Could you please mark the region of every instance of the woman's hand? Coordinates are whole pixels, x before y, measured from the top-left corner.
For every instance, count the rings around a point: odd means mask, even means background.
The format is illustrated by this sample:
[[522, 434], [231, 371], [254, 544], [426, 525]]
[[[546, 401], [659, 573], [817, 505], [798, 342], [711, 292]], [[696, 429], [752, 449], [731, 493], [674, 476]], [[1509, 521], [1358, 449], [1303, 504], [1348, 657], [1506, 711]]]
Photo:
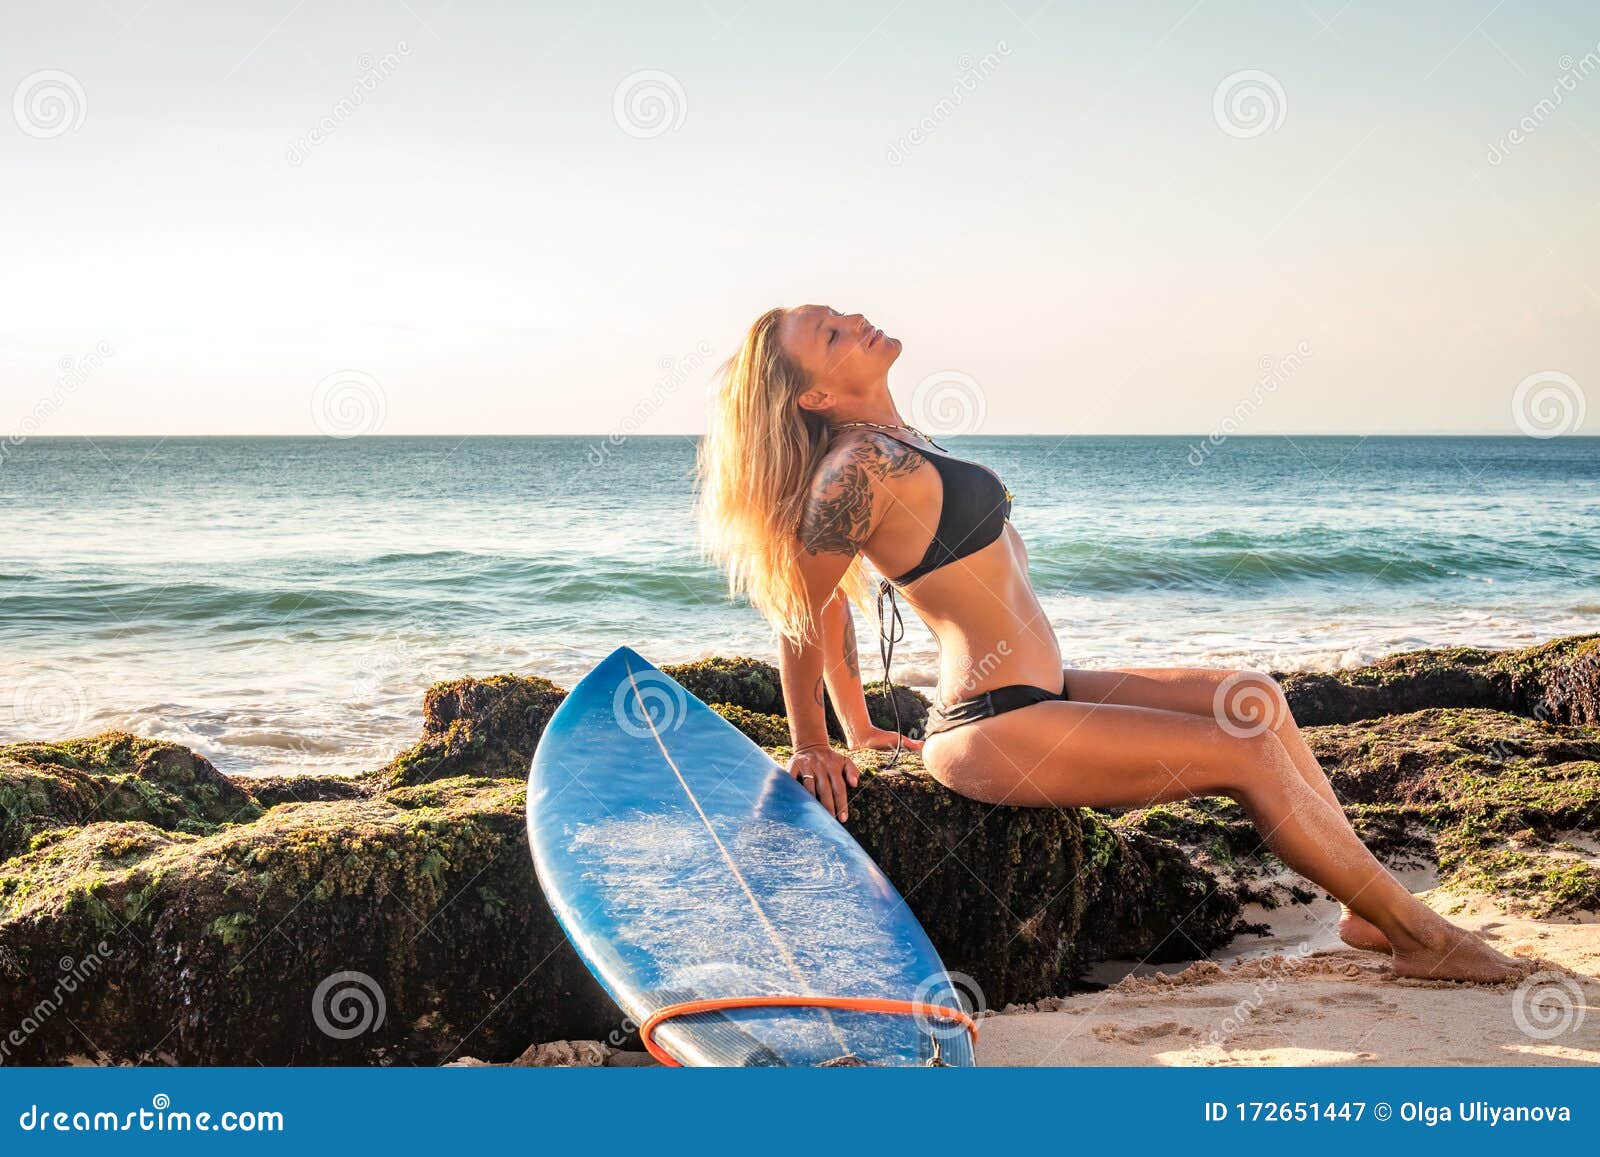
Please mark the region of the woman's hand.
[[814, 794], [820, 803], [842, 823], [848, 819], [846, 787], [854, 788], [859, 782], [859, 772], [854, 763], [844, 754], [826, 746], [816, 745], [797, 750], [791, 758], [788, 767], [789, 774], [800, 781], [801, 785]]
[[902, 737], [897, 731], [870, 726], [862, 733], [851, 738], [850, 743], [851, 748], [865, 748], [879, 750], [893, 750], [899, 741], [906, 751], [920, 752], [923, 748], [923, 741], [909, 737]]

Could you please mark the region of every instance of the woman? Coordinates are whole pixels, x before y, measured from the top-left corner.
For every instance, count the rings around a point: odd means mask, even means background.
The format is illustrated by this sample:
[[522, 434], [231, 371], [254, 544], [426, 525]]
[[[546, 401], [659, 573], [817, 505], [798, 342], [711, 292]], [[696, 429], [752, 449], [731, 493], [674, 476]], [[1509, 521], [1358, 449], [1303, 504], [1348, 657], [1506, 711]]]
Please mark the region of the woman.
[[885, 746], [899, 737], [868, 728], [844, 595], [866, 607], [870, 591], [863, 560], [888, 577], [933, 632], [940, 650], [940, 697], [930, 715], [923, 755], [927, 770], [947, 788], [984, 802], [1039, 806], [1137, 807], [1210, 794], [1238, 800], [1278, 857], [1342, 902], [1341, 938], [1354, 947], [1391, 954], [1394, 971], [1405, 976], [1487, 981], [1513, 979], [1526, 968], [1445, 920], [1409, 893], [1358, 840], [1273, 679], [1256, 673], [1192, 668], [1100, 670], [1063, 668], [1059, 646], [1028, 579], [1026, 549], [1008, 518], [1011, 496], [994, 472], [950, 456], [902, 421], [886, 381], [902, 345], [859, 315], [809, 305], [769, 311], [757, 320], [726, 370], [699, 461], [701, 526], [711, 550], [728, 568], [733, 592], [747, 595], [779, 632], [781, 675], [795, 751], [788, 769], [842, 822], [859, 773], [850, 758], [828, 746], [822, 688], [842, 708], [851, 745]]

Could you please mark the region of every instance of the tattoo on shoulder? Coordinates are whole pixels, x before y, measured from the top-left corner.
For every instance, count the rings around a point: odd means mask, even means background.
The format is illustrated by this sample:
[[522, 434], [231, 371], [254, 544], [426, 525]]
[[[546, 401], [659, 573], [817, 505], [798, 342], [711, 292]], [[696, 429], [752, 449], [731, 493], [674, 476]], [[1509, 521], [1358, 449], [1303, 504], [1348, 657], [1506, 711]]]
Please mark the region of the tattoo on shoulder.
[[872, 481], [910, 474], [924, 464], [923, 458], [913, 449], [886, 437], [874, 436], [855, 440], [839, 453], [829, 455], [815, 476], [800, 526], [800, 540], [809, 554], [830, 553], [853, 555], [859, 552], [870, 528], [872, 509]]

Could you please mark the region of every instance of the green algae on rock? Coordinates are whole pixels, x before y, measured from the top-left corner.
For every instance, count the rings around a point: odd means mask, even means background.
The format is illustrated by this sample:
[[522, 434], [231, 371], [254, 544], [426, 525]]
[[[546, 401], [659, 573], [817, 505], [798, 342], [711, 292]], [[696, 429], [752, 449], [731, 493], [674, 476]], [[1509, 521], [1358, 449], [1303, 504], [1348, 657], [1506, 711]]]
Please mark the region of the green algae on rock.
[[[105, 939], [116, 951], [62, 1018], [42, 1024], [11, 1057], [23, 1063], [53, 1063], [86, 1051], [80, 1029], [94, 1041], [98, 1059], [192, 1063], [440, 1063], [462, 1053], [509, 1060], [531, 1039], [605, 1039], [632, 1031], [572, 950], [538, 888], [525, 838], [523, 785], [503, 778], [460, 776], [391, 789], [367, 799], [278, 803], [255, 820], [200, 837], [137, 823], [97, 823], [54, 831], [38, 846], [0, 865], [0, 957], [20, 962], [20, 982], [0, 988], [0, 1023], [33, 1007], [61, 952]], [[1170, 845], [1113, 834], [1085, 812], [980, 805], [941, 788], [908, 753], [897, 770], [879, 773], [883, 753], [857, 752], [865, 777], [852, 806], [850, 828], [901, 889], [951, 966], [970, 974], [993, 1005], [1063, 991], [1083, 964], [1111, 950], [1181, 954], [1213, 948], [1226, 939], [1238, 908]], [[360, 974], [383, 994], [385, 1021], [354, 1037], [331, 1035], [320, 1027], [311, 1000], [328, 977]]]
[[1562, 723], [1600, 723], [1600, 633], [1563, 638], [1525, 649], [1499, 651], [1468, 647], [1422, 650], [1391, 655], [1369, 666], [1342, 671], [1277, 673], [1296, 721], [1303, 726], [1348, 722], [1427, 708], [1487, 708]]
[[771, 663], [747, 657], [724, 658], [713, 657], [693, 662], [663, 666], [661, 670], [695, 696], [709, 705], [726, 704], [757, 714], [783, 716], [785, 712], [779, 672]]
[[381, 784], [398, 787], [464, 775], [525, 778], [540, 735], [567, 692], [546, 679], [505, 674], [484, 679], [466, 678], [432, 685], [424, 695], [424, 733], [418, 742], [375, 774]]
[[711, 709], [721, 716], [748, 738], [760, 746], [770, 748], [789, 743], [790, 739], [788, 723], [784, 716], [773, 714], [762, 714], [734, 704], [720, 702], [711, 704]]
[[[61, 953], [104, 939], [116, 947], [113, 957], [62, 1016], [44, 1022], [11, 1057], [16, 1062], [54, 1062], [89, 1050], [84, 1031], [101, 1059], [190, 1063], [370, 1063], [390, 1060], [438, 1063], [464, 1049], [501, 1057], [522, 1051], [529, 1025], [559, 1037], [587, 1023], [591, 1036], [609, 1002], [567, 944], [538, 890], [525, 845], [523, 787], [500, 779], [461, 784], [443, 780], [408, 792], [435, 791], [431, 799], [345, 801], [279, 805], [255, 822], [201, 837], [161, 832], [146, 824], [92, 824], [0, 866], [0, 955], [20, 962], [21, 982], [0, 988], [0, 1021], [10, 1022], [35, 1004]], [[311, 1001], [324, 979], [357, 972], [376, 983], [388, 1011], [382, 1023], [349, 1038], [326, 1031]]]
[[324, 802], [364, 798], [374, 793], [374, 784], [370, 778], [328, 774], [302, 774], [296, 775], [248, 776], [232, 777], [237, 785], [252, 795], [264, 810], [286, 803]]
[[95, 737], [48, 743], [23, 743], [0, 746], [0, 861], [23, 850], [37, 834], [52, 828], [104, 820], [142, 820], [160, 829], [207, 833], [224, 824], [247, 822], [260, 816], [257, 800], [214, 768], [207, 759], [178, 745], [114, 730]]

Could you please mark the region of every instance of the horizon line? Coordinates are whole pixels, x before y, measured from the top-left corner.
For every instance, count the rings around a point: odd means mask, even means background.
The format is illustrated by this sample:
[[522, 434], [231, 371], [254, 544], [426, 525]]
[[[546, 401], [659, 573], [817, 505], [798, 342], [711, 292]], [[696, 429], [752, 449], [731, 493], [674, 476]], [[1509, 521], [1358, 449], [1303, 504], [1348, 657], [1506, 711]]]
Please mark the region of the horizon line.
[[[0, 437], [0, 445], [8, 441], [17, 447], [28, 441], [50, 441], [134, 439], [220, 439], [256, 440], [293, 439], [346, 442], [394, 440], [419, 438], [458, 439], [559, 438], [620, 443], [635, 440], [655, 440], [704, 437], [704, 431], [620, 435], [607, 431], [582, 433], [370, 433], [343, 437], [317, 432], [249, 433], [222, 432], [37, 434]], [[1456, 431], [1365, 432], [1361, 431], [1280, 431], [1263, 433], [1218, 435], [1212, 432], [1174, 433], [1101, 432], [1097, 433], [1015, 432], [980, 432], [936, 433], [935, 437], [1058, 438], [1155, 438], [1227, 441], [1298, 437], [1383, 438], [1504, 438], [1554, 442], [1566, 439], [1600, 439], [1600, 432], [1589, 434], [1572, 432], [1540, 439], [1521, 431], [1474, 432]]]

